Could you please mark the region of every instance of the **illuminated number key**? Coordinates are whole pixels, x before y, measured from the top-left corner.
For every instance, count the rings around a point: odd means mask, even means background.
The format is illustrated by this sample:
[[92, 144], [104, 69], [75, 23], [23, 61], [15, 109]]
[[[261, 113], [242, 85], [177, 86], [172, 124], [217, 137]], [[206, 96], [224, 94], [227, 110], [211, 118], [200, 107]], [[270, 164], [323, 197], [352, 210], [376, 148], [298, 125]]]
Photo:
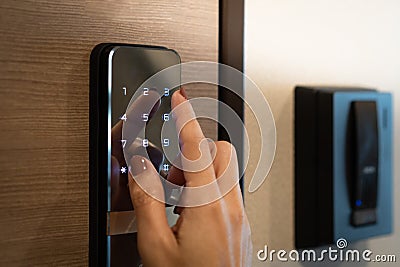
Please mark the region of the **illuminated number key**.
[[142, 120], [146, 122], [149, 120], [149, 114], [147, 113], [143, 113], [142, 116]]
[[124, 121], [128, 120], [127, 119], [127, 117], [125, 113], [120, 119]]
[[126, 144], [127, 140], [121, 140], [122, 147], [124, 148]]
[[164, 113], [163, 116], [163, 121], [169, 121], [169, 114], [168, 113]]
[[168, 147], [170, 144], [170, 140], [168, 139], [163, 139], [163, 146]]
[[146, 95], [146, 97], [149, 93], [149, 89], [147, 88], [143, 88], [143, 95]]
[[144, 147], [148, 147], [149, 144], [148, 139], [143, 139], [142, 142], [142, 146]]
[[124, 87], [121, 89], [123, 90], [123, 94], [126, 95], [127, 89], [128, 88]]
[[169, 96], [170, 94], [170, 89], [168, 88], [164, 88], [164, 96]]

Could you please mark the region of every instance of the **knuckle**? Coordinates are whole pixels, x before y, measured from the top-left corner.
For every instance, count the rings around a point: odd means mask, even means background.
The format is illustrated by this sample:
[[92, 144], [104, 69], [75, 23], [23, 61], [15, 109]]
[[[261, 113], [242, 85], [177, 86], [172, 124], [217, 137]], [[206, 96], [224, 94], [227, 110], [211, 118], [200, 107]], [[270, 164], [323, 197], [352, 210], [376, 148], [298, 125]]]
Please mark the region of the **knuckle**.
[[152, 200], [150, 196], [145, 192], [137, 185], [133, 186], [130, 186], [131, 197], [132, 203], [133, 201], [134, 206], [138, 207], [139, 206], [144, 206], [149, 204]]
[[219, 141], [217, 142], [216, 143], [217, 149], [224, 154], [226, 154], [228, 155], [232, 153], [232, 155], [236, 155], [236, 150], [234, 146], [230, 143], [226, 141]]

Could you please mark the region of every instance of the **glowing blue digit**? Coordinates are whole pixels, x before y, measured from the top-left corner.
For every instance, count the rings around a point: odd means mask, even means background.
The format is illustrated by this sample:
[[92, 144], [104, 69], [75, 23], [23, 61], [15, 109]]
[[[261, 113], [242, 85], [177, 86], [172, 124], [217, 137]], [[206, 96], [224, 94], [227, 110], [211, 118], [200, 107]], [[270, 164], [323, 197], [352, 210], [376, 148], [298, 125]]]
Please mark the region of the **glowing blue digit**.
[[164, 96], [169, 96], [170, 92], [170, 89], [168, 88], [164, 88]]

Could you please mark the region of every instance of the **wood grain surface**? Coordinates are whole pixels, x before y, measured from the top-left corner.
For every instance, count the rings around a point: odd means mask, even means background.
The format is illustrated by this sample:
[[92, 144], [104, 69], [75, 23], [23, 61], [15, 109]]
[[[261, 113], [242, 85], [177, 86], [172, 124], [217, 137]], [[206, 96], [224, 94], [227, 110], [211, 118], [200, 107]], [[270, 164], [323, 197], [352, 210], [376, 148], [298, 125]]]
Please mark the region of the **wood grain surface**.
[[[88, 261], [88, 192], [89, 88], [89, 54], [94, 45], [101, 42], [141, 43], [166, 46], [178, 51], [184, 62], [195, 60], [206, 60], [217, 61], [218, 0], [197, 1], [183, 0], [178, 1], [148, 0], [94, 1], [67, 0], [63, 1], [35, 0], [1, 0], [0, 5], [0, 211], [0, 227], [2, 235], [0, 239], [0, 266], [86, 266]], [[215, 87], [205, 86], [189, 87], [189, 96], [205, 95], [215, 97], [217, 92]], [[215, 135], [215, 127], [207, 122], [205, 126], [209, 136]]]

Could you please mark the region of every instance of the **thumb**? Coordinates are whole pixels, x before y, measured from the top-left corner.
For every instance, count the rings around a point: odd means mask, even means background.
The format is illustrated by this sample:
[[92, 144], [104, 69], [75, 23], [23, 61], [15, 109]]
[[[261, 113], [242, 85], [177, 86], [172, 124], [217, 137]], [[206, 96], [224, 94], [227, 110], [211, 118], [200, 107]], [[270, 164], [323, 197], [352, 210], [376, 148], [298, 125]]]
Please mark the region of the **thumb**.
[[[155, 246], [161, 248], [160, 246], [166, 246], [171, 247], [175, 239], [172, 231], [168, 224], [165, 208], [165, 204], [162, 202], [164, 198], [164, 191], [158, 174], [149, 160], [140, 156], [133, 156], [131, 160], [131, 171], [129, 174], [129, 187], [130, 195], [136, 216], [138, 237], [139, 250], [146, 254], [146, 251], [154, 253]], [[161, 243], [160, 240], [166, 241]]]

